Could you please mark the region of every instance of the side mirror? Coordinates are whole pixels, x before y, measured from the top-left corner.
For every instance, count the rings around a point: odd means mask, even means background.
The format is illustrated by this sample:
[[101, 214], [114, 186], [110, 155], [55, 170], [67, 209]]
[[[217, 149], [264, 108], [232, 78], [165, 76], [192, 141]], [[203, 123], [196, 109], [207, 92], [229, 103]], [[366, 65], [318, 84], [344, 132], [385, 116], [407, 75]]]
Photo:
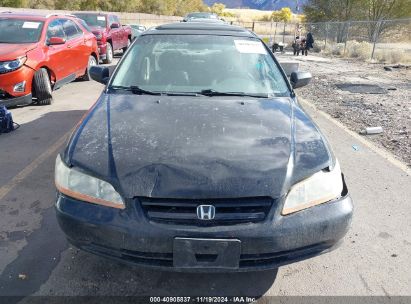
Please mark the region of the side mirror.
[[115, 22], [113, 23], [112, 23], [110, 27], [111, 29], [115, 29], [120, 27], [120, 24]]
[[63, 38], [59, 37], [50, 37], [47, 44], [50, 45], [59, 45], [67, 43], [65, 42], [67, 41]]
[[103, 84], [107, 84], [108, 81], [110, 76], [110, 71], [108, 67], [106, 66], [92, 66], [89, 71], [91, 78], [96, 81]]
[[290, 81], [293, 88], [294, 89], [302, 87], [307, 85], [310, 81], [312, 77], [311, 73], [307, 72], [292, 72], [290, 77]]

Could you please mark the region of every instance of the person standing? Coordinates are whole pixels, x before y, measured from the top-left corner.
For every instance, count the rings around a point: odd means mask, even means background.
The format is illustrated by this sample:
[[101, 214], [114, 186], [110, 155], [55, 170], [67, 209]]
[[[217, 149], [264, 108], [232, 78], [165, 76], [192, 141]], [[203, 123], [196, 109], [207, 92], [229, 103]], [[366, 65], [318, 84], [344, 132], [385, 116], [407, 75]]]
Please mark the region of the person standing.
[[300, 47], [301, 41], [299, 36], [296, 36], [292, 45], [293, 49], [294, 53], [293, 51], [294, 56], [296, 55], [298, 56], [300, 52]]
[[303, 51], [307, 57], [308, 54], [308, 50], [312, 48], [313, 48], [314, 39], [312, 33], [309, 31], [306, 36], [306, 42], [305, 49]]
[[307, 55], [307, 46], [306, 39], [304, 36], [302, 39], [301, 37], [300, 50], [302, 51], [302, 55], [305, 55], [303, 54]]

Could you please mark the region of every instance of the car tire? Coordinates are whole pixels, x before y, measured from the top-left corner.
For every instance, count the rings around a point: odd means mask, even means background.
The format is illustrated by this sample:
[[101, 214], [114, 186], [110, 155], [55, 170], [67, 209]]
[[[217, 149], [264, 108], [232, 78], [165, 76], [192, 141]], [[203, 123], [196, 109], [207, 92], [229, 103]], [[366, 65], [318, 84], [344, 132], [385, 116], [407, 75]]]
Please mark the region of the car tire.
[[127, 41], [127, 46], [122, 49], [123, 51], [123, 53], [125, 53], [127, 49], [128, 49], [131, 44], [131, 41], [129, 37]]
[[111, 43], [108, 42], [107, 44], [106, 53], [106, 59], [103, 60], [103, 63], [106, 64], [110, 64], [112, 62], [113, 58], [113, 49]]
[[91, 67], [96, 65], [98, 64], [96, 58], [92, 55], [89, 56], [88, 65], [86, 71], [86, 72], [82, 78], [83, 80], [87, 81], [91, 80], [91, 77], [89, 71]]
[[33, 82], [33, 86], [34, 94], [33, 94], [37, 99], [37, 104], [40, 105], [48, 105], [52, 104], [53, 99], [52, 98], [52, 90], [50, 81], [48, 73], [46, 69], [42, 68], [35, 72]]

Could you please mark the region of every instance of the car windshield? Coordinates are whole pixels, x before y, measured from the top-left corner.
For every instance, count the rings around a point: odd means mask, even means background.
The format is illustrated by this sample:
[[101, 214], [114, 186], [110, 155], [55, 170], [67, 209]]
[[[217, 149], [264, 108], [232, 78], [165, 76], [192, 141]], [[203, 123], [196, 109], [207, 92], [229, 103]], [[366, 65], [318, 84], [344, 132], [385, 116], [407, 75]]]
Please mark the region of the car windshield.
[[6, 18], [0, 18], [0, 43], [31, 43], [38, 42], [40, 37], [44, 22], [39, 21], [35, 21], [22, 19]]
[[77, 17], [85, 21], [89, 26], [94, 27], [106, 27], [107, 21], [106, 22], [106, 18], [104, 15], [88, 14], [76, 14]]
[[89, 32], [90, 32], [92, 31], [88, 24], [82, 19], [78, 18], [80, 19], [78, 19], [82, 26]]
[[119, 67], [111, 82], [111, 87], [137, 87], [147, 91], [169, 93], [211, 93], [232, 93], [257, 94], [269, 96], [289, 96], [290, 93], [285, 79], [272, 57], [259, 39], [242, 37], [204, 35], [144, 35], [139, 38], [121, 62]]

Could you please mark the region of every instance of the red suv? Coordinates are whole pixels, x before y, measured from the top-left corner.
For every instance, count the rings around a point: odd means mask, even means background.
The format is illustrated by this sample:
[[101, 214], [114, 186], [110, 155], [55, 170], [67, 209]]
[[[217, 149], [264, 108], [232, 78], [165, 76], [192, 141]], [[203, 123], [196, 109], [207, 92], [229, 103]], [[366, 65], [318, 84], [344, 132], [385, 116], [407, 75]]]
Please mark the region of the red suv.
[[89, 81], [89, 67], [97, 64], [99, 59], [98, 54], [97, 41], [94, 35], [87, 28], [83, 21], [71, 15], [50, 15], [44, 16], [38, 15], [6, 12], [0, 14], [0, 104], [11, 106], [29, 104], [33, 102], [42, 105], [52, 104], [52, 90], [81, 77]]
[[79, 12], [74, 14], [75, 16], [85, 21], [97, 38], [100, 57], [104, 64], [112, 63], [114, 51], [119, 50], [123, 50], [123, 53], [130, 46], [132, 39], [132, 30], [130, 26], [125, 25], [121, 25], [118, 16], [114, 14], [101, 12], [96, 13], [90, 12]]

